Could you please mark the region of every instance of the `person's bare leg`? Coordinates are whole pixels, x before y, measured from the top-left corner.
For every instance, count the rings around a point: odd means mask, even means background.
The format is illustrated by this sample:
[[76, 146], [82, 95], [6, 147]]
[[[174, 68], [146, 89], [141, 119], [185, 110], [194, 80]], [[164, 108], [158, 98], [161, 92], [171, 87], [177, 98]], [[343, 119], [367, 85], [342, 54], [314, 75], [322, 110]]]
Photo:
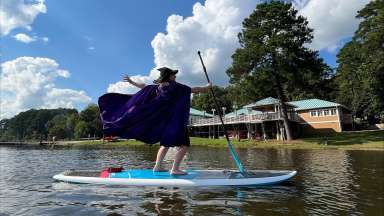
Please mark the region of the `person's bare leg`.
[[183, 175], [188, 174], [180, 169], [179, 167], [181, 162], [183, 159], [188, 149], [188, 147], [186, 146], [180, 146], [175, 156], [175, 158], [171, 172], [172, 175]]
[[161, 166], [161, 164], [169, 148], [169, 147], [160, 146], [160, 147], [157, 154], [156, 163], [153, 169], [153, 171], [157, 172], [158, 171], [162, 171]]

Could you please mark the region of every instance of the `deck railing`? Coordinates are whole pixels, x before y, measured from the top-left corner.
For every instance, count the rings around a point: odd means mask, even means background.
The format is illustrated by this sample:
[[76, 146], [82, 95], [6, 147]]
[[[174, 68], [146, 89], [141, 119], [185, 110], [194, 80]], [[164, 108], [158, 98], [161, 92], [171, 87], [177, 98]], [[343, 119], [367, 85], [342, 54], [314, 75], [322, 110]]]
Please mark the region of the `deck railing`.
[[[241, 115], [223, 118], [224, 124], [229, 124], [248, 123], [260, 123], [264, 121], [278, 120], [282, 119], [278, 112], [271, 112], [269, 113], [256, 114], [246, 115]], [[212, 125], [216, 125], [221, 124], [221, 122], [218, 116], [216, 116], [212, 118], [197, 118], [191, 119], [190, 124], [190, 126], [199, 126]], [[290, 120], [294, 121], [298, 121], [298, 117], [297, 114], [291, 114], [293, 115], [288, 115]]]

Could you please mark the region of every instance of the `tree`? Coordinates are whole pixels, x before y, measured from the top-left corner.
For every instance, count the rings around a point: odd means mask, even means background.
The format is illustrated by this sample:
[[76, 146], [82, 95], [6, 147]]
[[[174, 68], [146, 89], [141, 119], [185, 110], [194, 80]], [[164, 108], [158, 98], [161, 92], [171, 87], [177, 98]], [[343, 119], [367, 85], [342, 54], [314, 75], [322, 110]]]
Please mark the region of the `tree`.
[[78, 138], [87, 137], [90, 133], [91, 132], [86, 122], [82, 121], [80, 121], [76, 124], [75, 129], [75, 137]]
[[88, 131], [90, 135], [99, 137], [102, 136], [102, 125], [100, 117], [100, 112], [98, 106], [95, 104], [89, 104], [84, 110], [80, 112], [79, 116], [79, 120], [85, 122], [87, 127], [86, 131]]
[[[202, 93], [198, 94], [194, 94], [192, 100], [192, 107], [196, 108], [196, 109], [205, 111], [211, 114], [212, 110], [212, 109], [216, 109], [216, 107], [213, 99], [210, 93]], [[226, 109], [227, 113], [232, 111], [232, 101], [228, 93], [227, 89], [220, 87], [217, 86], [213, 86], [213, 87], [219, 106], [227, 108]]]
[[10, 120], [8, 119], [3, 119], [1, 120], [0, 121], [0, 141], [9, 141], [14, 140], [14, 138], [10, 132], [9, 128], [10, 126]]
[[[322, 90], [327, 85], [325, 81], [329, 77], [331, 70], [318, 55], [318, 52], [310, 50], [303, 45], [311, 42], [312, 38], [312, 30], [307, 26], [308, 22], [304, 17], [297, 15], [297, 11], [291, 5], [278, 1], [270, 1], [272, 2], [259, 4], [254, 12], [247, 18], [243, 22], [243, 30], [238, 36], [241, 47], [232, 55], [233, 62], [231, 67], [226, 71], [230, 78], [230, 82], [236, 86], [242, 88], [242, 91], [253, 92], [254, 96], [265, 94], [277, 96], [281, 104], [283, 121], [285, 126], [288, 140], [292, 138], [285, 102], [289, 99], [297, 99], [309, 96], [321, 96], [326, 94]], [[253, 101], [261, 98], [252, 98]]]
[[362, 20], [351, 41], [342, 48], [337, 56], [339, 65], [337, 69], [336, 79], [338, 93], [337, 94], [337, 101], [351, 108], [354, 114], [358, 117], [363, 118], [367, 118], [370, 124], [376, 123], [379, 119], [380, 115], [384, 117], [384, 26], [384, 0], [378, 0], [368, 3], [362, 10], [358, 12], [357, 17]]
[[67, 116], [73, 114], [77, 114], [77, 110], [73, 109], [66, 109], [60, 108], [58, 109], [42, 109], [38, 110], [32, 109], [22, 112], [15, 116], [10, 119], [1, 120], [2, 123], [1, 136], [3, 140], [39, 140], [46, 139], [48, 135], [49, 129], [49, 123], [54, 117], [58, 115], [62, 115]]
[[78, 121], [79, 121], [79, 117], [78, 113], [74, 113], [70, 115], [69, 115], [66, 120], [66, 129], [68, 132], [68, 137], [69, 139], [73, 139], [75, 136], [74, 137], [75, 132], [75, 128]]
[[[277, 97], [272, 85], [268, 82], [264, 82], [268, 80], [266, 79], [257, 81], [255, 76], [249, 76], [245, 79], [240, 80], [237, 82], [232, 84], [227, 87], [229, 98], [232, 98], [234, 104], [235, 104], [239, 107], [255, 102], [256, 100], [268, 97]], [[257, 88], [255, 88], [255, 83], [257, 83]]]
[[48, 129], [48, 133], [49, 137], [54, 137], [54, 136], [58, 139], [63, 139], [68, 137], [68, 131], [66, 127], [67, 116], [62, 114], [61, 115], [57, 115], [51, 120], [47, 123]]

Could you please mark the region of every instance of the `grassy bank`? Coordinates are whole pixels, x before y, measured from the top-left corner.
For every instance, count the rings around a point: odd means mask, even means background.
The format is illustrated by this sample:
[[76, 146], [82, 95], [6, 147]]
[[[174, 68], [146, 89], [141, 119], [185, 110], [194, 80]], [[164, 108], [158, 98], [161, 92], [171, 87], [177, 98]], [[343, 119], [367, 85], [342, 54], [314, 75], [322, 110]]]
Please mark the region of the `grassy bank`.
[[[265, 141], [256, 141], [250, 140], [233, 141], [233, 145], [237, 148], [280, 148], [303, 149], [331, 149], [372, 150], [384, 150], [384, 130], [380, 131], [372, 131], [358, 132], [340, 133], [332, 135], [306, 138], [294, 140], [290, 142], [285, 142], [273, 140]], [[96, 141], [74, 141], [60, 142], [59, 145], [64, 145], [74, 147], [113, 147], [136, 146], [140, 146], [145, 145], [141, 142], [133, 140], [127, 141], [108, 142]], [[221, 147], [226, 147], [227, 143], [225, 139], [209, 139], [205, 138], [191, 137], [191, 146], [198, 146]]]

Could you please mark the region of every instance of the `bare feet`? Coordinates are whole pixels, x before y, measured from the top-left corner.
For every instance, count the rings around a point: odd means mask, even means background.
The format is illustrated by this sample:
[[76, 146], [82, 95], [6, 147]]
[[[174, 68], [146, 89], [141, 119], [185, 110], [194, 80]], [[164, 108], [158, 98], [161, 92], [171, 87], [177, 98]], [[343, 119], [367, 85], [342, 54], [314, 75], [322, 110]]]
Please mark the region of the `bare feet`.
[[172, 175], [187, 175], [188, 173], [181, 170], [173, 170], [169, 173]]
[[160, 167], [162, 166], [158, 167], [156, 165], [153, 169], [153, 172], [168, 172], [168, 170], [164, 168]]

